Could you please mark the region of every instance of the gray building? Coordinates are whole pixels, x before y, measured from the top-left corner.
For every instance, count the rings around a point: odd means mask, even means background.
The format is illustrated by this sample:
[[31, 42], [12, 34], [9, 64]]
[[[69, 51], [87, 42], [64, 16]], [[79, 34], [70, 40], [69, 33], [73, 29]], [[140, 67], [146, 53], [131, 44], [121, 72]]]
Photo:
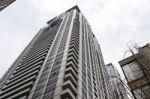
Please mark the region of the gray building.
[[110, 63], [106, 65], [107, 70], [108, 74], [108, 79], [110, 83], [108, 84], [110, 84], [109, 87], [111, 99], [129, 99], [130, 96], [132, 98], [131, 94], [127, 88], [126, 87], [125, 81], [122, 80], [120, 75], [118, 71], [112, 63]]
[[[132, 56], [130, 56], [120, 61], [119, 62], [120, 65], [127, 80], [128, 86], [130, 87], [131, 91], [134, 96], [135, 99], [150, 99], [150, 44], [146, 44], [146, 45], [142, 47], [134, 46], [133, 45], [134, 50], [132, 49], [130, 49], [130, 50], [132, 54]], [[135, 49], [136, 47], [136, 51]]]
[[17, 0], [0, 0], [0, 12], [2, 10], [11, 4], [15, 1]]
[[75, 6], [70, 9], [66, 11], [58, 16], [47, 22], [49, 25], [40, 30], [30, 43], [16, 60], [3, 77], [0, 82], [0, 99], [110, 99], [108, 87], [108, 82], [106, 79], [106, 67], [105, 67], [102, 55], [99, 44], [91, 30], [90, 26], [86, 19], [77, 6]]

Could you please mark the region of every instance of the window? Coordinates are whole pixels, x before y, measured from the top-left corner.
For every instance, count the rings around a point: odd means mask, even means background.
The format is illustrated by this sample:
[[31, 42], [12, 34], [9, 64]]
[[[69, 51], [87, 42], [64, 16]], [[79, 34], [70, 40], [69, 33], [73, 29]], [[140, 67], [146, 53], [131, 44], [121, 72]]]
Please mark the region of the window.
[[132, 62], [128, 64], [123, 66], [123, 71], [124, 71], [128, 81], [130, 82], [137, 79], [142, 77], [143, 76], [143, 72], [142, 71], [136, 62]]

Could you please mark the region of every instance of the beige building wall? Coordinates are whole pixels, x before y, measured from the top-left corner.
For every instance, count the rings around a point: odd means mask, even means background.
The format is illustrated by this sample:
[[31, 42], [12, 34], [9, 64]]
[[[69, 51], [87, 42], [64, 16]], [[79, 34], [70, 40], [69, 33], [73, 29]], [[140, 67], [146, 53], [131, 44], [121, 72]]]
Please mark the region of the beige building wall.
[[149, 83], [150, 79], [150, 44], [146, 44], [145, 46], [141, 47], [138, 48], [138, 53], [134, 54], [132, 54], [134, 55], [120, 61], [119, 63], [123, 71], [128, 82], [128, 86], [129, 86], [132, 92], [135, 97], [135, 99], [149, 99], [150, 97], [150, 87]]

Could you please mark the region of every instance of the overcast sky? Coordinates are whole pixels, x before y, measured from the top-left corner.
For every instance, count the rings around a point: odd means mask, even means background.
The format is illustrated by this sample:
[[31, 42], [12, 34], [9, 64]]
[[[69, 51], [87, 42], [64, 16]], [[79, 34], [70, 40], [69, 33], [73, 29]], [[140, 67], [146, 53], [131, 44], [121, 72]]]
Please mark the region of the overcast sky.
[[104, 58], [106, 64], [111, 62], [119, 69], [118, 61], [123, 59], [124, 54], [128, 49], [126, 44], [130, 41], [134, 41], [141, 46], [146, 45], [144, 44], [149, 43], [150, 37], [150, 0], [18, 0], [2, 11], [0, 13], [0, 78], [4, 74], [17, 57], [30, 41], [39, 30], [41, 28], [45, 26], [47, 21], [63, 12], [68, 9], [77, 4], [89, 22], [93, 31], [97, 38], [101, 46], [102, 51]]

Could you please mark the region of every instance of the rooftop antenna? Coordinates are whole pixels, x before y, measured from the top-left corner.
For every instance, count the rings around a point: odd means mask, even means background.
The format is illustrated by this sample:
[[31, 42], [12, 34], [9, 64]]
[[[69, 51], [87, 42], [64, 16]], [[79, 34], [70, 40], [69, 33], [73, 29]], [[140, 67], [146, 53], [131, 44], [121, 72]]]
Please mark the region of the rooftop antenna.
[[124, 59], [127, 54], [128, 53], [130, 53], [132, 55], [138, 53], [138, 48], [139, 48], [138, 44], [134, 41], [131, 40], [127, 42], [127, 44], [128, 50], [126, 50], [123, 56]]

